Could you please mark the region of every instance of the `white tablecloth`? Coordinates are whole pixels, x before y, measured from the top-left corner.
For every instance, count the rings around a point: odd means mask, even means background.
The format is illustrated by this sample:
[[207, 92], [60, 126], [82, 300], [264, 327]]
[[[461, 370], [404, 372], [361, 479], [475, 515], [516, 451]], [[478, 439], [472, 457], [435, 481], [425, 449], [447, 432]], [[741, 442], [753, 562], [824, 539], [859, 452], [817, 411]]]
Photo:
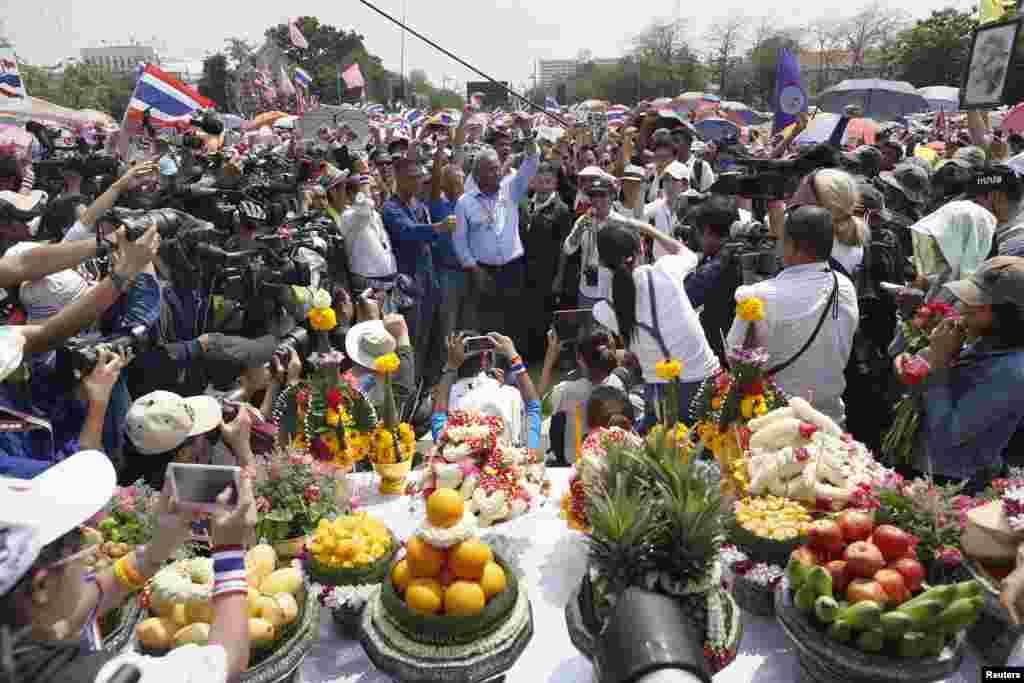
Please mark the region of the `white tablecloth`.
[[[591, 664], [574, 648], [566, 629], [564, 609], [571, 592], [581, 581], [586, 565], [586, 551], [582, 534], [569, 530], [558, 516], [558, 502], [567, 485], [568, 469], [552, 467], [549, 471], [553, 483], [551, 500], [538, 511], [485, 532], [485, 536], [494, 535], [506, 537], [511, 546], [522, 550], [518, 563], [527, 581], [534, 619], [534, 635], [527, 649], [507, 675], [509, 683], [590, 683], [594, 679]], [[715, 677], [716, 683], [791, 683], [797, 680], [797, 663], [792, 646], [775, 620], [744, 613], [744, 633], [737, 659]], [[374, 667], [356, 641], [339, 638], [328, 611], [322, 613], [321, 636], [302, 665], [301, 680], [305, 683], [388, 683], [391, 679]], [[407, 538], [424, 516], [424, 503], [405, 497], [382, 498], [371, 490], [369, 475], [350, 475], [352, 480], [362, 485], [361, 497], [364, 509], [382, 520], [401, 538]], [[969, 650], [958, 675], [946, 679], [951, 683], [973, 683], [980, 680], [980, 668], [974, 653]]]

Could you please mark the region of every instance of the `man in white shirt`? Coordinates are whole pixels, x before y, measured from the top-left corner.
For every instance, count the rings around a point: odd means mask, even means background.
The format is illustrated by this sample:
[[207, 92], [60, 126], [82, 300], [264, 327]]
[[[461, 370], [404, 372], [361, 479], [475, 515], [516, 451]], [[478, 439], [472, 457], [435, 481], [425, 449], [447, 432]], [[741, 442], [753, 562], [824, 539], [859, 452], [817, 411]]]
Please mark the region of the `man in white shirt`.
[[[644, 219], [648, 221], [653, 219], [656, 228], [667, 235], [674, 236], [679, 223], [677, 212], [681, 196], [689, 189], [690, 170], [683, 164], [675, 160], [667, 166], [661, 177], [661, 196], [654, 201], [647, 204], [644, 211]], [[655, 261], [666, 253], [663, 247], [659, 243], [654, 243], [653, 256]]]
[[370, 196], [370, 178], [366, 176], [357, 176], [351, 181], [352, 190], [356, 195], [353, 205], [344, 211], [341, 217], [339, 230], [343, 238], [348, 259], [349, 270], [352, 277], [351, 287], [357, 292], [373, 285], [372, 280], [392, 280], [398, 271], [396, 257], [391, 245], [390, 237]]
[[690, 171], [690, 187], [701, 193], [706, 193], [714, 183], [716, 179], [715, 175], [710, 165], [700, 157], [692, 153], [692, 148], [694, 141], [694, 135], [692, 129], [688, 127], [680, 127], [672, 130], [671, 135], [673, 141], [676, 145], [676, 160], [683, 164]]
[[[572, 230], [564, 242], [556, 280], [557, 286], [562, 283], [568, 258], [577, 252], [581, 253], [578, 307], [582, 309], [591, 309], [598, 301], [609, 298], [611, 293], [612, 271], [601, 264], [597, 244], [597, 234], [607, 226], [614, 223], [622, 224], [625, 219], [622, 215], [612, 210], [612, 194], [615, 188], [606, 178], [598, 177], [588, 186], [588, 196], [591, 206], [589, 211], [577, 219]], [[589, 333], [590, 321], [582, 333]]]
[[[756, 297], [764, 301], [764, 320], [749, 322], [736, 318], [728, 336], [729, 347], [764, 347], [770, 355], [769, 370], [788, 363], [773, 376], [779, 386], [790, 395], [803, 397], [842, 426], [845, 421], [845, 409], [841, 398], [846, 386], [844, 372], [849, 359], [859, 318], [859, 312], [855, 288], [847, 277], [832, 270], [827, 266], [834, 242], [831, 212], [818, 207], [801, 206], [786, 217], [783, 245], [784, 269], [774, 278], [749, 286], [738, 287], [735, 298], [737, 302]], [[812, 340], [803, 353], [798, 353]]]

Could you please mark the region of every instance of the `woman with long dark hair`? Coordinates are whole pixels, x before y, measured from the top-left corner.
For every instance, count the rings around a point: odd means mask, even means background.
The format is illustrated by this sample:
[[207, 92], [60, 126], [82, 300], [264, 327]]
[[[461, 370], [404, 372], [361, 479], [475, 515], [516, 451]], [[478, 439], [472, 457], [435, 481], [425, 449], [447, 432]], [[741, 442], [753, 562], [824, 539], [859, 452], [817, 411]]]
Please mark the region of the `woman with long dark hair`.
[[[681, 362], [679, 402], [681, 421], [690, 422], [690, 404], [701, 383], [719, 370], [719, 363], [706, 338], [698, 317], [684, 289], [684, 278], [697, 265], [697, 257], [680, 242], [648, 225], [631, 221], [628, 227], [610, 226], [598, 233], [597, 241], [601, 263], [613, 272], [611, 300], [599, 303], [594, 310], [594, 319], [621, 336], [626, 346], [638, 359], [646, 386], [647, 409], [644, 422], [648, 427], [658, 420], [658, 407], [670, 383], [658, 375], [656, 367], [660, 361], [676, 360]], [[652, 265], [640, 265], [641, 237], [652, 238], [665, 254]]]

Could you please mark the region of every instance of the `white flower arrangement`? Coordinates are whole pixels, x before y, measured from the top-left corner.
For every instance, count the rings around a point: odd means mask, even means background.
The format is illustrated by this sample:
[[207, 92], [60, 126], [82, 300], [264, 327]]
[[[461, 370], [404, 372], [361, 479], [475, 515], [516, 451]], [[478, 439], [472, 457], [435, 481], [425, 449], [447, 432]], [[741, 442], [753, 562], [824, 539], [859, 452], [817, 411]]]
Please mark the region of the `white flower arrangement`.
[[358, 608], [367, 603], [379, 586], [365, 584], [359, 585], [325, 586], [316, 583], [311, 587], [315, 592], [321, 595], [323, 606], [333, 610], [345, 607], [350, 608]]
[[1003, 510], [1010, 528], [1016, 532], [1024, 531], [1024, 486], [1010, 486], [1002, 495], [1002, 502]]

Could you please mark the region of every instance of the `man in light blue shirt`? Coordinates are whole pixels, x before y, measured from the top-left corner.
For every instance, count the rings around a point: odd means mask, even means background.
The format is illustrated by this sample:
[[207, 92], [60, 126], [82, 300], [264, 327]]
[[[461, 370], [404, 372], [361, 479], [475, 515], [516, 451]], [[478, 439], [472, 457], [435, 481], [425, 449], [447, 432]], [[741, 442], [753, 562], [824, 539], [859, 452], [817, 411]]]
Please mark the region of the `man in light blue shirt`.
[[489, 149], [478, 154], [473, 171], [476, 188], [465, 193], [455, 205], [456, 227], [453, 237], [455, 253], [463, 269], [469, 273], [470, 287], [463, 328], [481, 330], [485, 332], [508, 330], [508, 323], [522, 294], [525, 274], [524, 251], [519, 232], [519, 203], [526, 197], [530, 181], [539, 166], [540, 156], [539, 149], [532, 137], [529, 119], [520, 118], [520, 126], [531, 137], [526, 150], [527, 158], [514, 174], [502, 178], [501, 162], [496, 152]]

